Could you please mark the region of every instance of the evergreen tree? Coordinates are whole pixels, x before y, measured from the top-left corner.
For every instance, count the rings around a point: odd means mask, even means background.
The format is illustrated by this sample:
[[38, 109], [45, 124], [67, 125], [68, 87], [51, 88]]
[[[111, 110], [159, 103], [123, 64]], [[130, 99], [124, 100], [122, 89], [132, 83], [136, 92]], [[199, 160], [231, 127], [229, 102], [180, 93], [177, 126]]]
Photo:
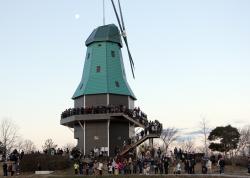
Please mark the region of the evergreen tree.
[[226, 153], [231, 150], [236, 149], [239, 142], [240, 134], [237, 128], [235, 128], [230, 125], [227, 126], [223, 127], [217, 127], [211, 131], [209, 136], [208, 139], [208, 140], [212, 142], [210, 143], [209, 148], [214, 151], [224, 152]]

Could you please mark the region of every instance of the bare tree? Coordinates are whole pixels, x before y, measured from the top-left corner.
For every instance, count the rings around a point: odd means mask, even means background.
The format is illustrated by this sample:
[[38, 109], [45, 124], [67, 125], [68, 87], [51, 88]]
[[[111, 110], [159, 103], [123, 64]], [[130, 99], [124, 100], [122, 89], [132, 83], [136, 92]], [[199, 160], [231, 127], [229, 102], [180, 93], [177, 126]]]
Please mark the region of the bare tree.
[[0, 154], [2, 155], [4, 151], [4, 147], [1, 141], [0, 144]]
[[178, 130], [174, 128], [166, 128], [165, 130], [164, 128], [160, 137], [163, 141], [165, 146], [166, 152], [170, 146], [178, 137], [177, 132], [178, 134]]
[[17, 134], [18, 130], [16, 125], [9, 119], [3, 119], [0, 124], [0, 142], [2, 143], [4, 150], [3, 149], [3, 154], [6, 156], [10, 153], [12, 149], [14, 149], [17, 139]]
[[23, 140], [20, 136], [17, 140], [16, 147], [15, 147], [19, 153], [23, 150]]
[[244, 156], [245, 156], [248, 148], [249, 148], [250, 144], [250, 125], [248, 126], [246, 126], [241, 129], [240, 129], [239, 133], [240, 131], [240, 137], [237, 149], [236, 149], [234, 154], [236, 155], [241, 154]]
[[68, 143], [64, 145], [63, 148], [64, 151], [70, 151], [76, 146], [72, 143]]
[[28, 140], [24, 140], [23, 143], [23, 149], [24, 153], [28, 154], [27, 153], [29, 154], [35, 151], [36, 150], [36, 146], [35, 146], [34, 142], [30, 141], [32, 140], [26, 139]]
[[208, 155], [208, 136], [210, 132], [210, 128], [208, 126], [208, 122], [205, 117], [201, 117], [200, 125], [201, 129], [200, 131], [203, 136], [203, 140], [202, 138], [204, 144], [204, 146], [203, 144], [205, 154]]
[[52, 139], [47, 139], [42, 147], [44, 151], [47, 150], [49, 150], [53, 148], [56, 149], [57, 145], [54, 143]]
[[180, 145], [181, 145], [181, 149], [184, 151], [189, 152], [195, 151], [195, 145], [193, 139], [189, 137], [190, 138], [188, 138], [184, 140], [182, 140], [182, 141]]

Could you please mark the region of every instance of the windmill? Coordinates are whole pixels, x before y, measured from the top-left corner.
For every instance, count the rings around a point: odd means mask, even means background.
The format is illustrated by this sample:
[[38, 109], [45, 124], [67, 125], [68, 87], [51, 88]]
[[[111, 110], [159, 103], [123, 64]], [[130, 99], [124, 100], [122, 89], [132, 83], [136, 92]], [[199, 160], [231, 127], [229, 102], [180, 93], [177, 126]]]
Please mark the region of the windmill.
[[[74, 138], [77, 139], [77, 147], [82, 150], [83, 154], [86, 155], [90, 153], [94, 148], [99, 148], [107, 153], [108, 156], [114, 156], [116, 155], [115, 151], [117, 146], [121, 148], [125, 140], [128, 140], [135, 136], [135, 127], [145, 128], [145, 124], [146, 119], [145, 115], [140, 115], [140, 119], [135, 119], [131, 113], [135, 112], [134, 103], [136, 98], [128, 83], [126, 77], [121, 48], [122, 48], [122, 41], [124, 42], [127, 50], [131, 69], [134, 78], [134, 62], [129, 47], [120, 1], [118, 0], [118, 12], [113, 0], [111, 0], [118, 24], [118, 28], [116, 25], [112, 24], [105, 25], [105, 18], [103, 18], [104, 25], [94, 29], [85, 42], [87, 48], [83, 71], [82, 77], [79, 84], [74, 93], [72, 98], [74, 101], [74, 108], [70, 108], [62, 112], [60, 124], [74, 129]], [[124, 154], [148, 139], [159, 137], [154, 135], [147, 135], [142, 139], [121, 153]]]

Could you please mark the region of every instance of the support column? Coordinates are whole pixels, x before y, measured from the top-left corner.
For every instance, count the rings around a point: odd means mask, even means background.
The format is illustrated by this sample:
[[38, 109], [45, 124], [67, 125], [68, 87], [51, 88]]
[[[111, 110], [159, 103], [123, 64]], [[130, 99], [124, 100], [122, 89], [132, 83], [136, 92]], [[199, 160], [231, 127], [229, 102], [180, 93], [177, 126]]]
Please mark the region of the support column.
[[86, 98], [84, 94], [83, 99], [84, 101], [83, 106], [85, 109], [86, 104], [85, 99]]
[[84, 121], [84, 155], [86, 155], [86, 121]]
[[107, 122], [107, 150], [108, 148], [107, 152], [107, 156], [111, 155], [108, 153], [110, 153], [109, 140], [109, 133], [110, 123], [110, 119], [108, 119]]
[[109, 94], [107, 94], [107, 106], [110, 104], [109, 99]]
[[86, 124], [84, 120], [84, 125], [82, 125], [82, 124], [79, 120], [78, 122], [82, 129], [83, 133], [83, 144], [84, 146], [83, 153], [85, 156], [85, 142], [86, 134], [85, 129], [86, 131]]
[[150, 138], [149, 141], [149, 145], [152, 149], [153, 147], [153, 138]]

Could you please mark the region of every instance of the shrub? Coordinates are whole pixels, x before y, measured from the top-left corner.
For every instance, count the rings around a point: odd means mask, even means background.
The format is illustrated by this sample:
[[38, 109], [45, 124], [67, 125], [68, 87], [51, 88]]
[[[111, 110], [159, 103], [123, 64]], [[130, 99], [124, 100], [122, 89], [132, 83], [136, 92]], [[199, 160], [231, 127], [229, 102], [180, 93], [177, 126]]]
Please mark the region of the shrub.
[[70, 167], [70, 162], [68, 158], [68, 157], [63, 156], [59, 155], [55, 155], [53, 156], [45, 154], [26, 154], [28, 155], [24, 155], [24, 156], [20, 162], [20, 167], [21, 171], [25, 172], [32, 171], [36, 171], [38, 170], [38, 166], [40, 163], [41, 170], [51, 170], [49, 171], [58, 170], [62, 170]]

